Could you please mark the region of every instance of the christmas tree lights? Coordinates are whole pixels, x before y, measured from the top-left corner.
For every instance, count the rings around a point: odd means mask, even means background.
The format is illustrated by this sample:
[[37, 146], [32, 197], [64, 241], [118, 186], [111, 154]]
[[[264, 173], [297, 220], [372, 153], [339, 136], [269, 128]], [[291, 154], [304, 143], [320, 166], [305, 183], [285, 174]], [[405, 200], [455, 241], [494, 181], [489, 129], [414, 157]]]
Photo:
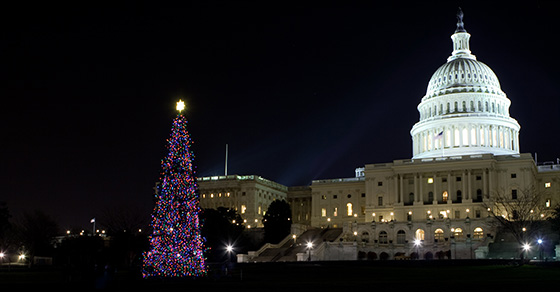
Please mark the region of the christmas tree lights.
[[199, 215], [200, 211], [197, 185], [193, 169], [193, 160], [194, 156], [189, 147], [192, 143], [186, 127], [188, 120], [180, 113], [185, 107], [178, 104], [177, 109], [179, 113], [173, 122], [171, 137], [167, 141], [168, 154], [161, 162], [161, 173], [156, 195], [156, 205], [152, 214], [152, 221], [153, 233], [150, 237], [150, 250], [144, 253], [144, 258], [143, 277], [194, 277], [206, 275], [205, 259], [203, 255], [204, 245], [204, 240], [200, 232]]

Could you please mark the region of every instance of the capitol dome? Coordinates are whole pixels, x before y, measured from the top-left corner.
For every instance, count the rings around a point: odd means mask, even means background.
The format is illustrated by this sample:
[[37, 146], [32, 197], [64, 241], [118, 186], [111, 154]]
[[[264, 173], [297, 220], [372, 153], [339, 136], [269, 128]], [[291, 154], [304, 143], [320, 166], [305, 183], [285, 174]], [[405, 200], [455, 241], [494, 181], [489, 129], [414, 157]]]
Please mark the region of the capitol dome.
[[471, 53], [469, 46], [470, 34], [464, 29], [462, 19], [462, 12], [458, 17], [457, 29], [451, 37], [453, 42], [453, 50], [446, 63], [439, 67], [432, 76], [428, 84], [427, 90], [418, 107], [420, 115], [420, 121], [413, 126], [411, 133], [413, 144], [413, 159], [490, 153], [496, 155], [504, 155], [519, 154], [519, 133], [520, 127], [516, 120], [509, 116], [509, 109], [511, 102], [501, 89], [499, 81], [494, 72], [485, 64], [477, 60], [476, 56]]
[[505, 95], [501, 90], [498, 79], [492, 70], [485, 64], [475, 59], [461, 58], [457, 58], [441, 66], [433, 75], [429, 81], [426, 96], [429, 98], [445, 94], [456, 89], [468, 87], [472, 87], [485, 92], [503, 95]]

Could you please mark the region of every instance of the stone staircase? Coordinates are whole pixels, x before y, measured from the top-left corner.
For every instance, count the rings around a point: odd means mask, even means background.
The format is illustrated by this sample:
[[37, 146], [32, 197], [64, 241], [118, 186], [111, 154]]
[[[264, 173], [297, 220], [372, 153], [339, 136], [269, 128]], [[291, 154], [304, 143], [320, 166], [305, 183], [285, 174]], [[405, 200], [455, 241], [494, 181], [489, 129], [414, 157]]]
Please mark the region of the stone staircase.
[[[317, 228], [313, 229], [309, 229], [294, 239], [292, 235], [288, 236], [278, 244], [273, 244], [267, 243], [257, 251], [251, 252], [246, 256], [248, 257], [240, 262], [284, 262], [297, 261], [297, 253], [304, 253], [308, 252], [307, 243], [311, 242], [315, 248], [324, 242], [327, 241], [331, 242], [337, 240], [342, 233], [342, 228], [332, 228], [322, 229]], [[240, 257], [238, 257], [239, 262]]]

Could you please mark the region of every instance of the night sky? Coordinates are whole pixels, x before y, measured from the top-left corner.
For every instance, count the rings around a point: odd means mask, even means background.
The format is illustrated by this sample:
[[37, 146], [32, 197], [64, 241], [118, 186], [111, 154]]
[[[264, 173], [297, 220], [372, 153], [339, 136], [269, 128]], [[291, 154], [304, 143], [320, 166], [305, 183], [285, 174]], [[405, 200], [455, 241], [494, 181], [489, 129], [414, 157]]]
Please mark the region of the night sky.
[[512, 103], [509, 114], [521, 124], [520, 140], [521, 152], [538, 153], [539, 163], [559, 158], [560, 115], [558, 5], [537, 1], [493, 3], [452, 2], [412, 4], [408, 1], [385, 4], [375, 1], [326, 1], [301, 3], [288, 1], [194, 1], [181, 4], [82, 1], [54, 4], [23, 3], [1, 6], [0, 49], [1, 94], [0, 201], [6, 201], [13, 216], [39, 209], [55, 218], [63, 228], [85, 225], [111, 207], [133, 208], [149, 214], [153, 206], [153, 187], [158, 177], [178, 98], [185, 100], [198, 177], [224, 174], [225, 143], [229, 144], [229, 174], [255, 174], [289, 186], [310, 184], [313, 179], [352, 177], [356, 167], [412, 157], [410, 130], [420, 117], [416, 108], [426, 91], [429, 78], [451, 53], [458, 5], [463, 7], [465, 28], [471, 35], [470, 47], [474, 55], [493, 70]]

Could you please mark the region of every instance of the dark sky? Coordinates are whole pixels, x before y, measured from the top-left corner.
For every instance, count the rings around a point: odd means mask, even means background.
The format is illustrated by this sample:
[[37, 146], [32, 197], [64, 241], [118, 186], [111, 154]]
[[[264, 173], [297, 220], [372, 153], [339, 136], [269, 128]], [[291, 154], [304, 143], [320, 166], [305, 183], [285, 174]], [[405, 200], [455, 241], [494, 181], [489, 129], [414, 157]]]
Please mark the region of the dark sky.
[[89, 219], [116, 205], [151, 212], [153, 185], [158, 180], [160, 159], [165, 155], [165, 140], [169, 136], [177, 99], [185, 99], [198, 176], [223, 175], [225, 143], [229, 144], [229, 174], [256, 174], [286, 185], [308, 185], [313, 179], [353, 177], [355, 167], [412, 157], [410, 130], [419, 117], [416, 107], [424, 95], [431, 76], [452, 52], [451, 34], [455, 31], [457, 6], [463, 7], [465, 28], [471, 35], [471, 52], [494, 70], [511, 102], [510, 114], [521, 124], [520, 141], [522, 152], [538, 153], [539, 162], [559, 158], [560, 108], [558, 38], [558, 5], [536, 1], [494, 3], [451, 1], [416, 4], [406, 1], [382, 4], [378, 1], [304, 1], [185, 1], [181, 4], [81, 1], [77, 4], [51, 4], [23, 3], [2, 7], [0, 48], [1, 96], [0, 201], [6, 201], [14, 214], [39, 208], [58, 220], [63, 228], [88, 225]]

